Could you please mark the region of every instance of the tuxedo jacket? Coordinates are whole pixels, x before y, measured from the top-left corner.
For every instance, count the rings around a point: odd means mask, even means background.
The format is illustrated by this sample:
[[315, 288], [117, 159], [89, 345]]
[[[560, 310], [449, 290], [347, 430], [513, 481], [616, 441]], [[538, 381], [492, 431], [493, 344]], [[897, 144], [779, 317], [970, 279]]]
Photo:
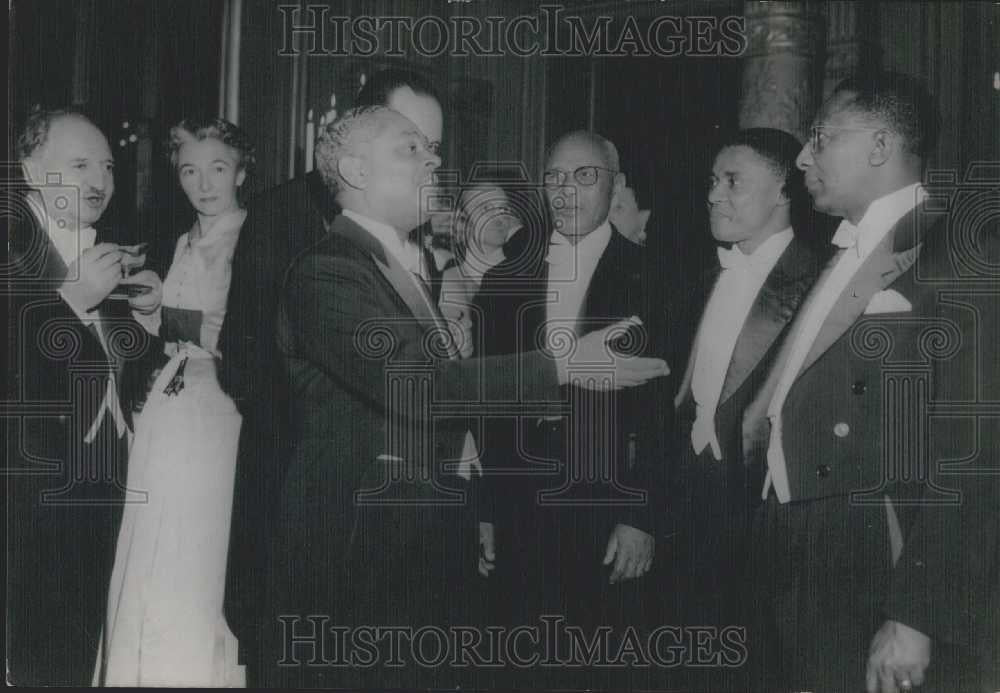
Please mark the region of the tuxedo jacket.
[[233, 397], [244, 416], [255, 416], [262, 405], [271, 413], [283, 411], [286, 407], [276, 399], [284, 396], [272, 375], [278, 358], [274, 338], [279, 292], [291, 260], [323, 238], [326, 227], [339, 215], [340, 209], [324, 184], [318, 171], [312, 171], [254, 197], [248, 205], [248, 212], [233, 259], [232, 278], [225, 320], [219, 337], [219, 348], [225, 358], [220, 365], [220, 381], [225, 391]]
[[292, 259], [317, 241], [324, 231], [324, 218], [333, 218], [332, 203], [318, 173], [312, 172], [269, 190], [251, 200], [233, 259], [232, 277], [225, 319], [219, 339], [219, 348], [224, 357], [220, 367], [220, 380], [227, 393], [231, 395], [244, 415], [254, 406], [267, 399], [273, 384], [273, 366], [277, 361], [273, 338], [279, 291], [284, 272]]
[[[571, 442], [550, 459], [535, 459], [524, 451], [539, 425], [539, 416], [495, 416], [484, 421], [481, 454], [487, 473], [483, 486], [482, 518], [504, 523], [504, 516], [545, 502], [586, 504], [600, 508], [609, 530], [619, 521], [655, 535], [669, 523], [663, 521], [664, 508], [656, 500], [667, 477], [660, 433], [670, 428], [673, 407], [667, 378], [659, 378], [642, 387], [603, 393], [572, 386], [561, 387], [563, 424]], [[475, 302], [477, 354], [510, 354], [537, 349], [545, 330], [547, 307], [559, 285], [548, 285], [548, 235], [526, 227], [504, 247], [506, 260], [486, 273]], [[618, 351], [666, 358], [667, 308], [645, 270], [645, 251], [619, 234], [612, 225], [612, 236], [596, 267], [585, 296], [576, 332], [582, 334], [600, 329], [633, 315], [641, 317], [645, 325], [612, 345]], [[597, 469], [572, 481], [572, 470], [597, 464]]]
[[243, 417], [237, 464], [226, 581], [225, 614], [253, 671], [261, 604], [266, 580], [261, 550], [273, 519], [273, 512], [287, 461], [288, 421], [288, 392], [275, 339], [278, 298], [284, 274], [291, 259], [317, 241], [324, 231], [324, 218], [330, 214], [330, 200], [318, 172], [312, 172], [267, 191], [251, 199], [232, 260], [232, 275], [225, 316], [217, 345], [222, 355], [218, 370], [221, 386], [234, 400]]
[[221, 386], [234, 400], [243, 417], [236, 474], [226, 590], [226, 617], [249, 661], [254, 660], [260, 613], [266, 581], [261, 548], [271, 530], [273, 514], [289, 457], [289, 389], [275, 338], [279, 299], [286, 271], [294, 258], [318, 242], [340, 210], [316, 170], [257, 195], [248, 203], [247, 214], [233, 258], [232, 277], [225, 316], [218, 343], [223, 357], [218, 367]]
[[[95, 671], [123, 502], [144, 502], [142, 493], [126, 490], [127, 441], [109, 412], [97, 423], [110, 379], [114, 374], [123, 413], [131, 410], [131, 396], [141, 391], [146, 379], [132, 368], [156, 342], [129, 316], [126, 301], [104, 302], [100, 307], [100, 327], [84, 325], [57, 291], [67, 277], [67, 267], [43, 228], [29, 211], [9, 225], [10, 268], [5, 285], [9, 310], [5, 434], [8, 574], [6, 608], [10, 681], [22, 685], [90, 685]], [[111, 354], [103, 348], [96, 329], [103, 329]]]
[[[792, 501], [803, 501], [835, 495], [847, 496], [852, 504], [879, 504], [887, 496], [892, 500], [902, 533], [902, 552], [893, 570], [885, 608], [888, 615], [938, 640], [968, 646], [981, 653], [998, 646], [997, 618], [984, 616], [991, 607], [996, 614], [998, 531], [1000, 425], [988, 410], [1000, 387], [1000, 364], [991, 356], [998, 333], [996, 285], [983, 281], [983, 263], [976, 264], [976, 254], [997, 241], [986, 235], [970, 246], [967, 229], [921, 205], [903, 217], [872, 252], [834, 305], [790, 390], [782, 409], [783, 443]], [[762, 389], [745, 413], [743, 427], [747, 455], [766, 455], [766, 412], [790, 344], [788, 339]], [[818, 289], [840, 255], [836, 254], [816, 283]], [[808, 309], [808, 297], [799, 316]]]
[[455, 596], [449, 586], [456, 553], [474, 560], [476, 529], [463, 510], [468, 501], [466, 483], [440, 462], [461, 446], [465, 428], [447, 429], [447, 418], [466, 415], [488, 401], [552, 401], [558, 390], [553, 360], [539, 352], [502, 358], [457, 360], [449, 358], [448, 341], [413, 277], [367, 232], [345, 216], [339, 216], [325, 237], [292, 264], [282, 295], [278, 329], [279, 348], [288, 374], [292, 416], [292, 456], [281, 497], [271, 552], [275, 567], [270, 606], [278, 614], [328, 614], [337, 623], [402, 624], [438, 623]]
[[[808, 290], [813, 286], [821, 266], [816, 253], [807, 242], [796, 235], [782, 253], [757, 294], [737, 339], [726, 373], [714, 420], [716, 433], [722, 453], [722, 463], [716, 461], [709, 446], [696, 455], [691, 444], [691, 431], [696, 415], [696, 404], [692, 395], [691, 386], [698, 346], [697, 341], [692, 342], [682, 381], [676, 397], [676, 438], [672, 444], [673, 454], [681, 461], [674, 470], [680, 475], [671, 490], [684, 492], [691, 487], [687, 475], [718, 469], [749, 482], [764, 478], [754, 470], [745, 470], [742, 449], [742, 418], [744, 410], [760, 387], [794, 316]], [[703, 285], [707, 291], [694, 301], [699, 306], [696, 324], [700, 326], [705, 317], [704, 312], [721, 270], [716, 266]], [[760, 488], [747, 489], [741, 484], [734, 484], [728, 502], [746, 505], [746, 491], [760, 493]], [[683, 495], [675, 499], [676, 504], [687, 500]]]

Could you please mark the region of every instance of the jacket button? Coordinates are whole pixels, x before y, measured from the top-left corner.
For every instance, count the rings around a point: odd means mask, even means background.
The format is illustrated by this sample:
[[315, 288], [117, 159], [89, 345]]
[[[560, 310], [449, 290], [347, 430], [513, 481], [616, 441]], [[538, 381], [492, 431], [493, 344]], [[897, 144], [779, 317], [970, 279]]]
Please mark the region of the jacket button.
[[831, 467], [826, 464], [817, 466], [816, 471], [817, 477], [822, 478], [828, 477], [831, 472]]
[[860, 380], [852, 383], [852, 392], [857, 395], [863, 395], [866, 391], [867, 387], [865, 382]]
[[840, 422], [835, 425], [833, 429], [834, 435], [840, 438], [846, 437], [850, 432], [850, 426], [844, 422]]

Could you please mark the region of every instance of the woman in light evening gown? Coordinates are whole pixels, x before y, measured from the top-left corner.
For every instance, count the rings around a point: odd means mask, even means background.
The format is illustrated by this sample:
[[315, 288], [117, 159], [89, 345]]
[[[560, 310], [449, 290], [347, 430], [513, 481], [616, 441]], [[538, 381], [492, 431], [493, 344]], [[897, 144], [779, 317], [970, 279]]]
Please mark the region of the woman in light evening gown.
[[141, 413], [136, 418], [135, 437], [129, 459], [128, 488], [145, 492], [148, 502], [126, 506], [110, 588], [106, 640], [106, 685], [244, 686], [246, 673], [237, 661], [237, 642], [222, 613], [235, 469], [241, 418], [232, 400], [220, 389], [216, 363], [226, 356], [217, 349], [230, 284], [232, 256], [246, 215], [237, 196], [253, 163], [253, 148], [240, 130], [224, 119], [201, 121], [185, 120], [170, 130], [169, 157], [196, 217], [189, 231], [179, 238], [163, 287], [162, 310], [144, 322], [144, 328], [164, 339], [166, 365], [158, 372]]

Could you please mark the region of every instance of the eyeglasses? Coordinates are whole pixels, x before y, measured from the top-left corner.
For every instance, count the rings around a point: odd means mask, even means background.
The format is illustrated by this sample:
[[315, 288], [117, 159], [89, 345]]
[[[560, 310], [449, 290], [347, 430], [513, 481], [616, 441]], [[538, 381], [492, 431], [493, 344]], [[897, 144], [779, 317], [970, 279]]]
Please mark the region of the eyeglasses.
[[822, 131], [829, 130], [852, 132], [879, 132], [885, 128], [868, 128], [840, 127], [824, 125], [811, 126], [809, 143], [814, 153], [819, 153], [824, 149], [829, 139], [829, 137]]
[[[592, 166], [582, 166], [572, 171], [572, 176], [577, 183], [583, 186], [591, 186], [597, 183], [598, 177], [598, 170], [603, 170], [613, 174], [619, 171], [604, 167], [590, 165]], [[558, 169], [551, 169], [543, 172], [543, 184], [547, 187], [552, 187], [563, 185], [569, 176], [568, 172]]]

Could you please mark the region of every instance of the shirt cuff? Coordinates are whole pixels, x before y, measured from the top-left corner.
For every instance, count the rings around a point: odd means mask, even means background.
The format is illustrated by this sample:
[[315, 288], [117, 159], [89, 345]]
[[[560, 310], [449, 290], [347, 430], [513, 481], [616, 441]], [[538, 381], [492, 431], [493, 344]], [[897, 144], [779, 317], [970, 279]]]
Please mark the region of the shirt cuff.
[[93, 324], [99, 320], [99, 313], [97, 308], [90, 309], [76, 305], [64, 291], [60, 288], [58, 292], [63, 301], [67, 304], [79, 320], [86, 325]]

